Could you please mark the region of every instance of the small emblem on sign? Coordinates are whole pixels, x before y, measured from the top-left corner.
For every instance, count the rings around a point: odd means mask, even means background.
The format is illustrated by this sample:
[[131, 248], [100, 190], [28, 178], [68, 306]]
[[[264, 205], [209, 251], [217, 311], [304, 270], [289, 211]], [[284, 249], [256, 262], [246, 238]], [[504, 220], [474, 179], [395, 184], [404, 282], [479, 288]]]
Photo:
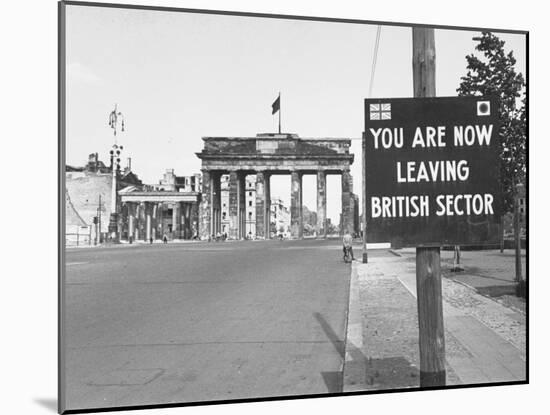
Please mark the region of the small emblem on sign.
[[491, 112], [490, 107], [490, 102], [488, 101], [478, 101], [477, 104], [477, 115], [480, 116], [489, 116]]
[[391, 120], [391, 104], [389, 103], [384, 103], [380, 104], [370, 104], [370, 120]]

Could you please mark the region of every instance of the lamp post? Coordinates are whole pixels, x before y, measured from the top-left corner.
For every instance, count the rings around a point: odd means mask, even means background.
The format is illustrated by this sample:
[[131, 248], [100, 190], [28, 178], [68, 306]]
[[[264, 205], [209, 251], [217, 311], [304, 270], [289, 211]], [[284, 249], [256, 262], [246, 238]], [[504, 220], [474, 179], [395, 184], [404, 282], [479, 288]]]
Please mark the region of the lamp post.
[[124, 118], [122, 113], [117, 110], [117, 104], [109, 116], [109, 126], [113, 129], [114, 139], [114, 143], [110, 151], [112, 175], [111, 211], [109, 225], [109, 232], [112, 242], [119, 242], [120, 233], [119, 230], [117, 205], [117, 180], [120, 169], [121, 153], [123, 149], [123, 146], [117, 144], [117, 130], [120, 126], [120, 131], [124, 133]]

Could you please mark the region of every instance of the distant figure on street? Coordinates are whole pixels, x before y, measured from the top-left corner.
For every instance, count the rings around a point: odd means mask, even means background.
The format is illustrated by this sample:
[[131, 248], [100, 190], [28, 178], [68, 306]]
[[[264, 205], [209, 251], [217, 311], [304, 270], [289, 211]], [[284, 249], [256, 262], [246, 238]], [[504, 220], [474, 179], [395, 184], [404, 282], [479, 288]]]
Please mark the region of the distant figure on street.
[[151, 236], [149, 240], [150, 244], [153, 244], [153, 237]]
[[345, 256], [348, 251], [351, 256], [352, 260], [354, 260], [354, 257], [352, 245], [353, 240], [352, 236], [348, 233], [346, 233], [343, 238], [343, 248], [344, 258]]
[[164, 244], [167, 244], [168, 240], [167, 236], [165, 233], [163, 236], [163, 240]]

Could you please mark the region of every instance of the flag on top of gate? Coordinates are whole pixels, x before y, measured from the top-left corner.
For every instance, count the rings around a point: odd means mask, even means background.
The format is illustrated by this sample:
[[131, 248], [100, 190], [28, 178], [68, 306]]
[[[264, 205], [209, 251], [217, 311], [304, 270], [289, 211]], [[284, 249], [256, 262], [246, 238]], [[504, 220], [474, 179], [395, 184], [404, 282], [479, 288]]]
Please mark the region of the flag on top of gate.
[[276, 113], [280, 110], [280, 93], [279, 95], [275, 101], [273, 102], [272, 107], [272, 115]]

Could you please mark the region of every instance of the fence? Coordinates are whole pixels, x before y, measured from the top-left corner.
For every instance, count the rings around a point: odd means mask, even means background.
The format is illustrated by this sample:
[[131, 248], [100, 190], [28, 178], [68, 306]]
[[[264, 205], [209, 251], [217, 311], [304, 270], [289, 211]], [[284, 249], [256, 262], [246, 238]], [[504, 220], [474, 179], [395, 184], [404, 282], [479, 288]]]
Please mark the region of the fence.
[[74, 227], [71, 231], [73, 232], [66, 232], [65, 236], [66, 247], [83, 246], [89, 246], [94, 244], [94, 235], [92, 231], [92, 226], [88, 227]]

